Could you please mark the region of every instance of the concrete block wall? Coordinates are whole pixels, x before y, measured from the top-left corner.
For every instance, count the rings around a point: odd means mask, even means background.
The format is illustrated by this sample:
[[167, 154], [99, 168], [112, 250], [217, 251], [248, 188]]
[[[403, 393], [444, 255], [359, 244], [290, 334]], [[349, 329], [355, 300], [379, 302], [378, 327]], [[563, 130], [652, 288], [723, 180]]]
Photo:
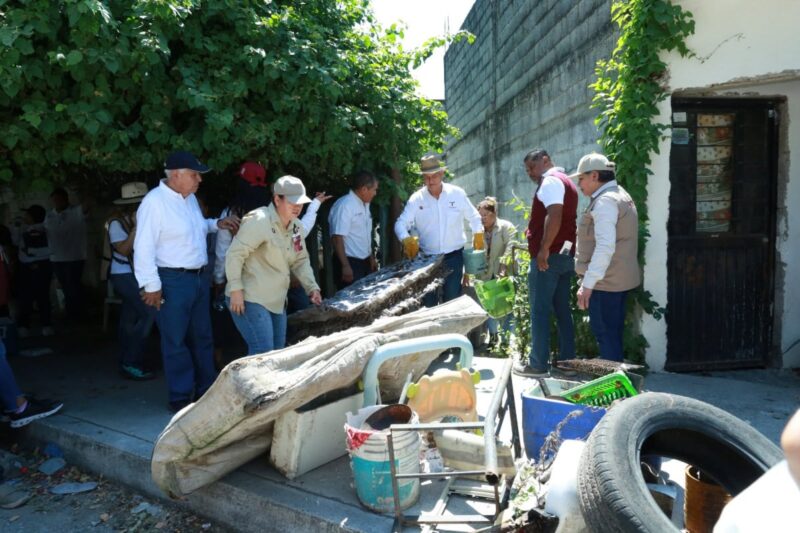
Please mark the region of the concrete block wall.
[[[477, 0], [462, 26], [477, 36], [474, 44], [459, 43], [450, 47], [445, 56], [445, 85], [446, 107], [452, 124], [460, 130], [461, 137], [450, 141], [447, 152], [447, 163], [455, 178], [454, 182], [463, 187], [474, 201], [491, 194], [504, 201], [516, 196], [528, 205], [533, 192], [533, 185], [525, 173], [522, 158], [530, 150], [539, 146], [547, 149], [557, 164], [571, 170], [575, 168], [580, 156], [597, 148], [598, 131], [594, 124], [596, 113], [590, 106], [593, 93], [587, 86], [595, 80], [594, 71], [597, 60], [609, 57], [616, 43], [617, 29], [610, 19], [610, 0]], [[504, 206], [500, 214], [521, 226], [522, 217]]]

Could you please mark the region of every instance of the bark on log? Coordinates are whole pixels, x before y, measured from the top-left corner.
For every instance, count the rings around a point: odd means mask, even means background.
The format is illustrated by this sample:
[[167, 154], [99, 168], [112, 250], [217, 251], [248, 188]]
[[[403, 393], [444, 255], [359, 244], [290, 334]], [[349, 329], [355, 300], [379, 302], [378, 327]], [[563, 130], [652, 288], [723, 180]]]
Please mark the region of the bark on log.
[[333, 298], [327, 299], [319, 306], [313, 306], [288, 316], [287, 340], [291, 344], [312, 336], [321, 336], [344, 330], [356, 326], [365, 326], [371, 323], [386, 310], [402, 302], [408, 302], [406, 307], [414, 305], [413, 300], [418, 299], [426, 292], [438, 286], [431, 283], [440, 283], [445, 274], [442, 264], [442, 256], [420, 256], [413, 260], [406, 260], [390, 265], [371, 274], [336, 293]]

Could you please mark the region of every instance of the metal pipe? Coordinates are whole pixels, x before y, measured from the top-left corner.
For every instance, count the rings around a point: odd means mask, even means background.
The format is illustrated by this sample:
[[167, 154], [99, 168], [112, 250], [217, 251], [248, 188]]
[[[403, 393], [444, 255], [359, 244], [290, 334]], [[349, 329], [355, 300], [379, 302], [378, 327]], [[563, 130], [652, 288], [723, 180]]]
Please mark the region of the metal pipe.
[[395, 458], [392, 433], [391, 430], [387, 436], [387, 442], [390, 461], [391, 482], [392, 484], [393, 496], [395, 511], [395, 519], [399, 524], [402, 529], [403, 524], [403, 518], [402, 509], [400, 504], [399, 487], [397, 476], [397, 468], [395, 464]]
[[484, 422], [440, 422], [436, 423], [403, 424], [392, 424], [391, 426], [394, 430], [405, 431], [413, 430], [422, 431], [429, 431], [449, 429], [458, 429], [463, 430], [478, 429], [482, 429], [486, 426]]
[[511, 370], [513, 363], [513, 358], [508, 358], [505, 364], [484, 422], [485, 462], [485, 475], [488, 483], [492, 485], [497, 485], [500, 479], [497, 466], [496, 437], [495, 434], [495, 420], [510, 378]]
[[398, 479], [411, 479], [416, 478], [421, 479], [440, 478], [447, 477], [466, 476], [468, 475], [473, 476], [477, 476], [485, 474], [485, 470], [466, 470], [462, 471], [450, 471], [438, 472], [420, 473], [398, 474], [394, 475]]
[[364, 406], [377, 405], [379, 396], [378, 381], [378, 370], [383, 363], [390, 359], [410, 354], [440, 349], [444, 350], [455, 347], [460, 348], [460, 362], [461, 368], [469, 369], [472, 365], [473, 351], [472, 345], [465, 336], [451, 333], [404, 340], [385, 344], [377, 349], [370, 359], [363, 374], [364, 386]]

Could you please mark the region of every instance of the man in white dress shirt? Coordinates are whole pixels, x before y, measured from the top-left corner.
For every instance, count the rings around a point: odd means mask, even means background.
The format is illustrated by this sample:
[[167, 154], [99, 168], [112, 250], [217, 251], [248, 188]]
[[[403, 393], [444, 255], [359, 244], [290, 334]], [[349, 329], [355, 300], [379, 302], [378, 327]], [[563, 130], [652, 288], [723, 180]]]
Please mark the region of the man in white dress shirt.
[[[419, 247], [424, 254], [444, 254], [444, 267], [449, 272], [445, 278], [441, 302], [446, 302], [459, 296], [462, 292], [463, 264], [463, 249], [467, 239], [464, 230], [464, 221], [468, 222], [474, 236], [473, 248], [483, 249], [483, 227], [479, 213], [471, 203], [464, 190], [457, 186], [443, 182], [446, 168], [436, 154], [428, 154], [421, 159], [420, 167], [424, 182], [424, 187], [412, 194], [395, 224], [395, 233], [406, 251], [412, 248], [413, 240], [410, 231], [415, 229], [419, 242]], [[430, 307], [440, 302], [437, 294], [429, 293], [424, 298], [425, 305]], [[407, 255], [413, 256], [416, 252], [412, 249]]]
[[235, 216], [217, 220], [204, 218], [194, 194], [202, 180], [201, 174], [211, 170], [189, 152], [181, 151], [170, 154], [165, 163], [166, 178], [145, 196], [137, 212], [137, 231], [134, 243], [134, 271], [144, 302], [158, 310], [156, 319], [160, 330], [164, 369], [169, 391], [169, 406], [172, 411], [178, 411], [202, 395], [211, 385], [216, 377], [213, 356], [213, 341], [211, 332], [208, 285], [201, 275], [208, 261], [206, 235], [219, 229], [238, 229], [239, 219]]
[[372, 218], [370, 212], [370, 203], [378, 192], [378, 181], [372, 173], [365, 171], [359, 171], [352, 178], [350, 192], [336, 201], [332, 207], [329, 217], [330, 230], [334, 249], [333, 268], [334, 266], [334, 280], [339, 290], [364, 277], [377, 269], [377, 264], [372, 248]]

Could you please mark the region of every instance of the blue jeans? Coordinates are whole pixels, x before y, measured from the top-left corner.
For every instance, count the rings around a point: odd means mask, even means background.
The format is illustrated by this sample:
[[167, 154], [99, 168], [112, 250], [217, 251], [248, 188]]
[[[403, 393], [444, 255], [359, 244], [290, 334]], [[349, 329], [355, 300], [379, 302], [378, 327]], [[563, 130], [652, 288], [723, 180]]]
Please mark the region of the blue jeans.
[[118, 331], [120, 346], [120, 363], [124, 366], [131, 366], [143, 370], [144, 357], [143, 353], [156, 316], [156, 309], [147, 305], [141, 300], [137, 280], [131, 272], [123, 274], [111, 274], [109, 278], [114, 291], [122, 300]]
[[608, 360], [623, 362], [623, 333], [625, 313], [625, 302], [628, 291], [616, 292], [611, 292], [599, 290], [593, 290], [589, 302], [589, 311], [590, 326], [599, 346], [600, 358]]
[[[244, 311], [241, 315], [231, 312], [232, 319], [248, 346], [248, 355], [260, 354], [285, 347], [286, 339], [287, 316], [285, 311], [281, 313], [273, 313], [261, 305], [245, 300]], [[230, 308], [230, 298], [226, 298], [226, 302]]]
[[540, 370], [549, 369], [550, 351], [550, 314], [555, 311], [559, 340], [559, 360], [575, 358], [574, 326], [569, 301], [571, 280], [574, 275], [574, 258], [568, 255], [552, 254], [548, 260], [548, 270], [539, 272], [534, 256], [531, 260], [528, 277], [529, 296], [531, 312], [531, 333], [532, 345], [530, 357], [530, 366]]
[[22, 395], [17, 385], [12, 371], [7, 360], [5, 346], [2, 340], [0, 340], [0, 398], [2, 402], [3, 411], [11, 411], [17, 409], [17, 398]]
[[300, 287], [290, 287], [287, 293], [287, 314], [289, 314], [309, 308], [312, 304], [304, 289], [301, 285]]
[[503, 318], [497, 319], [490, 317], [487, 320], [487, 327], [490, 334], [494, 335], [498, 333], [498, 324], [504, 332], [509, 332], [513, 331], [513, 325], [512, 323], [513, 313], [510, 313]]
[[463, 268], [464, 264], [463, 253], [463, 248], [452, 252], [445, 254], [443, 262], [445, 271], [450, 271], [445, 278], [442, 290], [442, 297], [440, 302], [438, 291], [426, 294], [423, 299], [423, 304], [427, 307], [431, 307], [435, 306], [439, 303], [443, 303], [459, 297], [462, 293]]
[[183, 272], [159, 267], [158, 271], [162, 284], [162, 296], [165, 301], [156, 316], [161, 336], [161, 345], [164, 369], [169, 391], [169, 402], [191, 401], [203, 395], [213, 383], [217, 374], [214, 364], [213, 353], [213, 342], [210, 319], [210, 295], [205, 279], [198, 273]]

